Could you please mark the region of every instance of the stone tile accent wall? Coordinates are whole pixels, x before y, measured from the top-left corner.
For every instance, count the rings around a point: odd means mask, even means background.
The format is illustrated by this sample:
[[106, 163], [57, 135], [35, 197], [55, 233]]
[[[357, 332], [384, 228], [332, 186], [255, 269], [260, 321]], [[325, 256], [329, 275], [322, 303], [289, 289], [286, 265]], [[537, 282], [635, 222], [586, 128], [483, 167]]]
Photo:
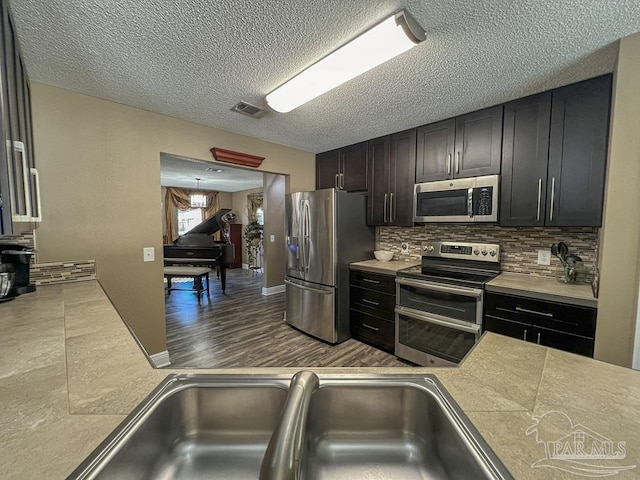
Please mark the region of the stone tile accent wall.
[[[42, 285], [90, 280], [96, 280], [96, 269], [95, 260], [42, 263], [37, 263], [36, 254], [31, 258], [30, 277], [30, 281], [36, 285]], [[4, 236], [0, 236], [0, 243], [9, 243], [35, 248], [35, 238], [33, 232], [28, 232], [20, 235]]]
[[[429, 224], [415, 227], [381, 227], [377, 229], [379, 249], [389, 250], [395, 252], [394, 259], [412, 261], [421, 258], [420, 246], [422, 241], [466, 241], [499, 244], [501, 249], [501, 265], [502, 271], [549, 277], [556, 277], [556, 269], [560, 262], [556, 257], [552, 256], [550, 266], [537, 265], [537, 250], [542, 249], [549, 249], [552, 244], [563, 241], [568, 245], [570, 253], [577, 253], [583, 260], [585, 269], [590, 275], [597, 261], [598, 229], [589, 227], [571, 228], [537, 227], [502, 227], [486, 224], [468, 225]], [[400, 244], [405, 241], [410, 245], [409, 254], [402, 254]]]
[[16, 244], [33, 248], [35, 243], [34, 235], [33, 232], [31, 232], [18, 235], [4, 236], [0, 236], [0, 243], [7, 243]]
[[95, 260], [88, 260], [86, 261], [56, 262], [49, 263], [35, 264], [31, 266], [30, 275], [30, 281], [36, 285], [43, 285], [92, 280], [96, 280], [96, 271]]

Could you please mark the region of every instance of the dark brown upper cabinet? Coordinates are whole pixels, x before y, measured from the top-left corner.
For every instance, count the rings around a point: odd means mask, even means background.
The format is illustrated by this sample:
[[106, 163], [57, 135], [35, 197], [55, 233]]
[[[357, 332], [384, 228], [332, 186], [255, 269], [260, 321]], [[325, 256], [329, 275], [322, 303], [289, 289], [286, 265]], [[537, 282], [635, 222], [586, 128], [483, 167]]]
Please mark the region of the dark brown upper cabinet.
[[547, 190], [547, 173], [551, 106], [551, 91], [513, 101], [505, 105], [504, 116], [500, 217], [500, 224], [504, 226], [543, 226], [545, 221], [545, 210]]
[[611, 94], [611, 76], [607, 75], [508, 103], [505, 107], [500, 226], [601, 226]]
[[316, 189], [333, 188], [348, 191], [367, 191], [367, 141], [316, 155]]
[[368, 224], [378, 226], [388, 225], [403, 226], [413, 226], [413, 187], [415, 182], [416, 130], [413, 129], [369, 141], [368, 154], [369, 171]]
[[416, 183], [440, 180], [487, 175], [500, 173], [502, 134], [503, 105], [493, 107], [470, 113], [462, 116], [421, 127], [417, 131]]
[[34, 158], [30, 87], [26, 70], [24, 66], [8, 2], [0, 0], [0, 141], [3, 141], [4, 148], [0, 149], [0, 235], [16, 234], [36, 228], [41, 219], [39, 181]]
[[610, 74], [554, 90], [552, 96], [551, 125], [549, 148], [549, 163], [547, 180], [549, 187], [547, 198], [547, 216], [545, 224], [549, 226], [601, 226], [609, 127], [612, 83], [612, 78]]

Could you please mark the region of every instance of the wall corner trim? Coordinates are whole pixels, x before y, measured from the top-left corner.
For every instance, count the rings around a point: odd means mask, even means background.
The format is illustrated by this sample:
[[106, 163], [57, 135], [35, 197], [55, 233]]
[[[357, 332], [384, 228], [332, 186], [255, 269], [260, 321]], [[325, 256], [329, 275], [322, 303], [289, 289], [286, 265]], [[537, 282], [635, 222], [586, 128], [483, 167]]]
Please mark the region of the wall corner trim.
[[262, 290], [262, 294], [263, 296], [267, 296], [285, 292], [285, 284], [275, 286], [271, 287], [263, 287]]
[[154, 368], [161, 368], [166, 367], [171, 365], [169, 354], [170, 353], [166, 350], [149, 356]]

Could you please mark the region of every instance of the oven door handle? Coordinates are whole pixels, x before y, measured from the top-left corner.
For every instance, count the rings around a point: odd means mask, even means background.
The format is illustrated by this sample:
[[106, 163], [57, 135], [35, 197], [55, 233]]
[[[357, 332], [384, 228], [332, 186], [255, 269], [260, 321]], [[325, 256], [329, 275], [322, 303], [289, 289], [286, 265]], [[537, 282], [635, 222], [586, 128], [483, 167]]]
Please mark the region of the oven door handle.
[[402, 278], [396, 278], [396, 283], [402, 285], [428, 290], [444, 293], [466, 296], [481, 299], [483, 291], [480, 289], [475, 289], [466, 287], [445, 285], [424, 281], [419, 281]]
[[480, 325], [475, 324], [465, 325], [460, 324], [437, 319], [426, 315], [421, 314], [403, 307], [395, 307], [395, 313], [411, 318], [444, 327], [462, 331], [478, 335], [480, 331]]

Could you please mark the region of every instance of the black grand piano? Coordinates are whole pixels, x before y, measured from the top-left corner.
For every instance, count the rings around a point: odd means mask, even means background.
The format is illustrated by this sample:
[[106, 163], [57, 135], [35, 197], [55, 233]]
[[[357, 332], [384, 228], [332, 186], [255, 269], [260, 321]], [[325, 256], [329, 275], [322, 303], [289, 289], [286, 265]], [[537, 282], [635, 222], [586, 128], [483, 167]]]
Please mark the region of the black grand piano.
[[222, 217], [232, 210], [222, 208], [211, 217], [202, 222], [186, 233], [177, 238], [172, 244], [164, 244], [163, 249], [165, 266], [172, 265], [218, 266], [222, 289], [224, 293], [226, 288], [226, 269], [234, 259], [234, 245], [228, 241], [214, 241], [212, 235], [219, 231], [224, 232]]

